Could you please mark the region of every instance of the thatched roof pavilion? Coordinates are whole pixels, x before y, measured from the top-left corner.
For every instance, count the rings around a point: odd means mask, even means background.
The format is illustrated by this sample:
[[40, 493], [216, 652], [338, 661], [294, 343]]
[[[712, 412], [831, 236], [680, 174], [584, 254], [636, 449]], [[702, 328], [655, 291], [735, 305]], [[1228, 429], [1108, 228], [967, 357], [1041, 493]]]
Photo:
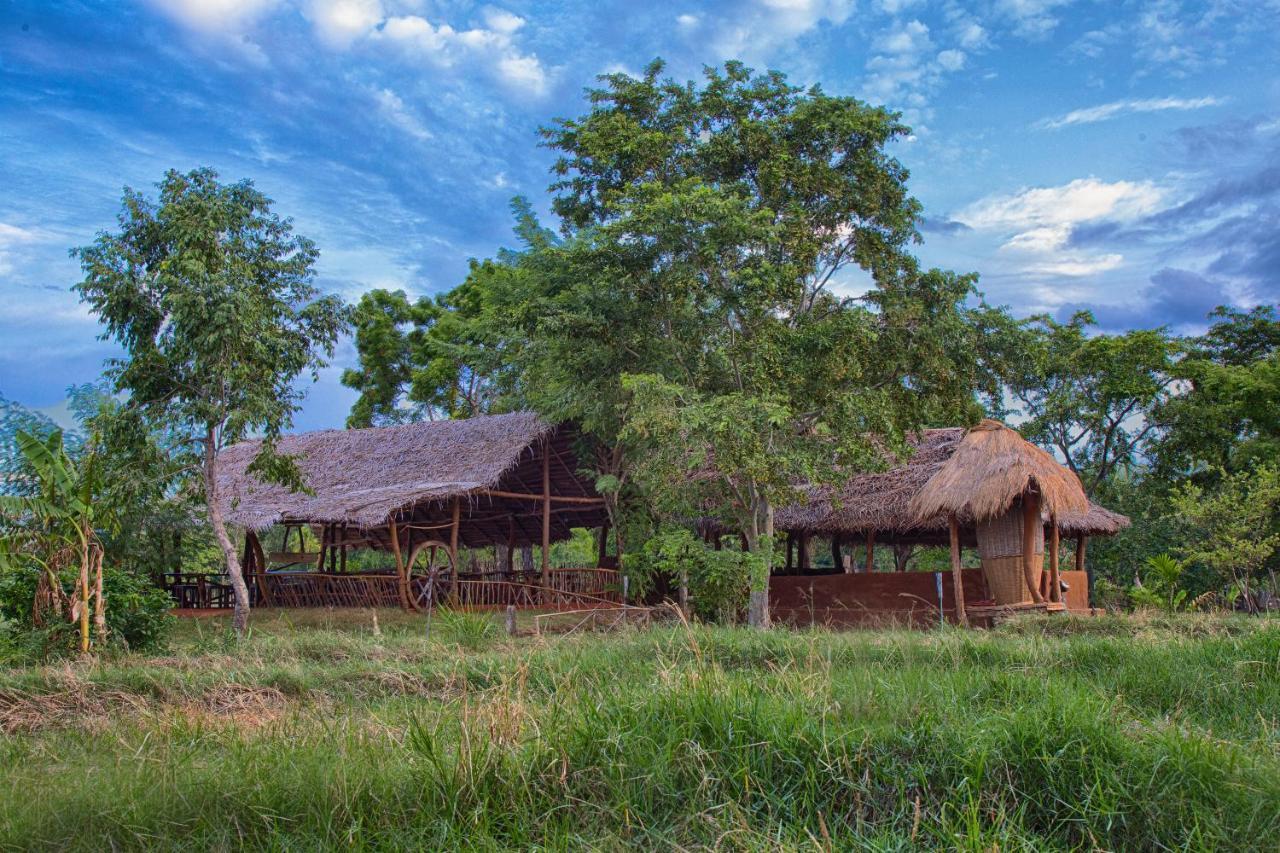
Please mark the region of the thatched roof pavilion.
[[[254, 534], [276, 525], [318, 528], [323, 539], [317, 565], [336, 569], [350, 547], [369, 547], [395, 553], [398, 571], [410, 572], [420, 545], [433, 542], [447, 553], [450, 572], [456, 577], [458, 548], [503, 545], [509, 549], [541, 544], [546, 574], [549, 543], [569, 538], [574, 527], [606, 527], [608, 519], [603, 499], [594, 491], [592, 480], [580, 474], [576, 448], [577, 433], [572, 426], [549, 424], [530, 411], [460, 420], [436, 421], [366, 429], [317, 431], [282, 437], [277, 452], [295, 457], [309, 492], [298, 492], [259, 480], [247, 469], [261, 446], [254, 440], [227, 448], [220, 456], [216, 496], [228, 521], [248, 530], [246, 553], [260, 572], [267, 564]], [[296, 554], [298, 564], [313, 555]]]
[[[927, 429], [909, 439], [912, 453], [904, 462], [891, 458], [888, 470], [854, 475], [836, 486], [810, 486], [802, 489], [803, 500], [778, 509], [775, 525], [782, 532], [800, 535], [838, 536], [855, 541], [873, 535], [879, 544], [946, 545], [948, 538], [948, 514], [942, 511], [921, 520], [912, 504], [934, 477], [952, 460], [969, 430], [962, 428]], [[1063, 533], [1072, 536], [1112, 536], [1130, 525], [1127, 517], [1090, 502], [1083, 511], [1066, 511], [1057, 518]], [[971, 512], [962, 511], [958, 514], [965, 543], [973, 546], [975, 521]], [[1051, 463], [1062, 471], [1071, 474], [1045, 453]]]

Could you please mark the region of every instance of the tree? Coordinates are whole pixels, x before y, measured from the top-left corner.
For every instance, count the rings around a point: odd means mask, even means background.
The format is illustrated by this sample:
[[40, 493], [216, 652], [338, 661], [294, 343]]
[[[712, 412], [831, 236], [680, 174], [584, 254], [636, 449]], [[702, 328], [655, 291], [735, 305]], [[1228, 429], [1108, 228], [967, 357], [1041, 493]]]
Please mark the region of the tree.
[[[96, 526], [108, 513], [99, 501], [98, 453], [91, 449], [75, 460], [67, 453], [61, 430], [54, 430], [41, 438], [20, 430], [14, 438], [34, 486], [27, 495], [0, 495], [0, 523], [5, 533], [0, 539], [0, 567], [10, 571], [33, 567], [39, 574], [31, 615], [37, 625], [47, 612], [78, 625], [80, 652], [88, 653], [91, 645], [90, 612], [100, 640], [105, 639], [106, 625], [102, 575], [103, 553]], [[62, 588], [61, 571], [78, 564], [78, 577], [72, 594], [68, 599]]]
[[1089, 334], [1095, 320], [1089, 312], [1078, 312], [1065, 324], [1043, 316], [1033, 318], [1012, 335], [1013, 353], [1005, 356], [1007, 388], [1027, 421], [1019, 427], [1028, 440], [1054, 448], [1081, 480], [1086, 492], [1092, 496], [1120, 467], [1132, 464], [1156, 425], [1146, 414], [1168, 397], [1174, 378], [1173, 369], [1178, 343], [1162, 329], [1130, 331], [1119, 335]]
[[[972, 342], [960, 307], [972, 291], [973, 279], [935, 270], [921, 273], [907, 253], [919, 207], [906, 191], [907, 171], [884, 150], [908, 131], [895, 114], [858, 102], [792, 86], [777, 72], [757, 76], [737, 62], [706, 71], [703, 86], [661, 79], [662, 62], [654, 62], [640, 79], [616, 73], [590, 94], [591, 112], [543, 130], [545, 143], [562, 153], [553, 190], [567, 245], [559, 255], [587, 286], [565, 289], [574, 299], [554, 301], [528, 351], [537, 363], [526, 383], [526, 394], [576, 401], [582, 376], [596, 376], [619, 390], [593, 396], [613, 403], [600, 422], [616, 421], [616, 435], [638, 452], [630, 464], [653, 490], [701, 495], [709, 481], [719, 484], [762, 568], [752, 580], [750, 622], [767, 625], [767, 585], [776, 501], [800, 478], [820, 482], [875, 461], [883, 444], [901, 448], [903, 433], [929, 419], [972, 413]], [[873, 287], [858, 299], [838, 295], [851, 269], [859, 269]], [[558, 341], [592, 341], [579, 353], [567, 353]], [[598, 339], [614, 343], [614, 351], [601, 359]]]
[[1191, 533], [1190, 541], [1180, 549], [1187, 563], [1202, 564], [1213, 571], [1221, 583], [1231, 585], [1230, 600], [1240, 595], [1250, 613], [1258, 608], [1251, 582], [1273, 558], [1280, 545], [1280, 534], [1275, 525], [1280, 510], [1280, 469], [1264, 465], [1252, 470], [1220, 474], [1216, 488], [1208, 490], [1193, 482], [1184, 483], [1171, 497], [1171, 515]]
[[170, 170], [159, 184], [158, 202], [126, 188], [117, 233], [101, 233], [91, 245], [74, 250], [85, 277], [75, 288], [127, 355], [108, 364], [115, 391], [128, 394], [127, 406], [154, 424], [167, 425], [187, 438], [193, 466], [199, 471], [210, 525], [224, 556], [235, 597], [234, 627], [241, 636], [247, 627], [249, 599], [239, 560], [225, 524], [217, 494], [218, 452], [256, 432], [263, 440], [250, 470], [267, 479], [302, 488], [296, 465], [275, 452], [276, 439], [291, 423], [301, 395], [294, 382], [305, 370], [314, 373], [325, 364], [346, 321], [346, 310], [336, 297], [321, 297], [313, 282], [316, 248], [311, 241], [294, 233], [291, 221], [271, 213], [271, 202], [247, 180], [223, 185], [214, 170], [203, 168], [184, 174]]
[[1152, 413], [1152, 421], [1161, 427], [1161, 440], [1150, 447], [1159, 476], [1173, 481], [1188, 475], [1208, 484], [1222, 472], [1245, 471], [1255, 464], [1280, 462], [1280, 319], [1271, 305], [1244, 311], [1219, 307], [1210, 316], [1216, 320], [1204, 336], [1189, 341], [1187, 355], [1179, 361], [1172, 374], [1179, 380], [1179, 391], [1160, 403]]

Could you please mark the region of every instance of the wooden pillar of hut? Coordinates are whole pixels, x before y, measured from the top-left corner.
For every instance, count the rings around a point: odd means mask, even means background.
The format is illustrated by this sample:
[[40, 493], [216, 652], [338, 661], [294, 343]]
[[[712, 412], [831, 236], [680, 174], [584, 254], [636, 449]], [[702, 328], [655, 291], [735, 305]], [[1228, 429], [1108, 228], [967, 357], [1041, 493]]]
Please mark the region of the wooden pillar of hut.
[[407, 568], [404, 564], [400, 548], [398, 526], [395, 520], [391, 519], [388, 526], [389, 541], [396, 567], [402, 609], [407, 611], [411, 609], [410, 602], [410, 595]]
[[454, 497], [452, 504], [452, 515], [450, 531], [449, 553], [450, 559], [450, 585], [451, 593], [455, 598], [457, 595], [458, 565], [458, 550], [460, 519], [460, 498]]
[[968, 623], [963, 586], [963, 581], [959, 524], [956, 517], [953, 513], [949, 518], [949, 529], [951, 568], [955, 606], [957, 622], [961, 625], [967, 627]]
[[798, 566], [800, 570], [805, 571], [811, 569], [810, 548], [810, 537], [808, 533], [804, 532], [799, 534], [797, 545], [798, 549]]
[[508, 517], [508, 525], [507, 544], [505, 556], [505, 564], [504, 569], [507, 574], [512, 574], [514, 566], [515, 537], [514, 514]]
[[1088, 537], [1080, 534], [1077, 539], [1075, 558], [1075, 571], [1085, 571], [1086, 561], [1086, 553]]
[[548, 594], [550, 583], [550, 536], [551, 514], [550, 483], [550, 441], [544, 441], [542, 467], [542, 522], [541, 551], [541, 576], [544, 595]]
[[254, 579], [258, 594], [258, 598], [260, 606], [271, 606], [272, 602], [266, 576], [266, 563], [265, 554], [256, 532], [249, 529], [246, 533], [246, 552], [252, 557], [246, 564], [252, 563], [252, 567], [249, 571]]
[[838, 533], [831, 536], [831, 553], [833, 562], [833, 566], [836, 571], [842, 571], [847, 572], [848, 568], [844, 563], [842, 551], [842, 538]]
[[786, 540], [785, 570], [789, 572], [794, 568], [794, 534], [788, 530]]
[[864, 573], [872, 573], [874, 569], [874, 556], [875, 530], [873, 529], [867, 533], [865, 545], [865, 554]]
[[610, 526], [607, 521], [600, 526], [599, 531], [597, 562], [597, 567], [604, 567], [608, 557], [608, 534]]
[[1022, 558], [1024, 581], [1033, 601], [1037, 603], [1043, 603], [1044, 599], [1041, 595], [1035, 575], [1035, 555], [1036, 533], [1041, 524], [1040, 511], [1040, 494], [1029, 489], [1023, 496], [1023, 517]]
[[1051, 517], [1049, 551], [1049, 578], [1048, 601], [1053, 602], [1061, 602], [1062, 598], [1061, 592], [1059, 563], [1060, 533], [1056, 515]]
[[347, 562], [349, 546], [348, 544], [347, 527], [346, 523], [343, 523], [341, 529], [340, 566], [340, 571], [344, 573], [347, 571]]

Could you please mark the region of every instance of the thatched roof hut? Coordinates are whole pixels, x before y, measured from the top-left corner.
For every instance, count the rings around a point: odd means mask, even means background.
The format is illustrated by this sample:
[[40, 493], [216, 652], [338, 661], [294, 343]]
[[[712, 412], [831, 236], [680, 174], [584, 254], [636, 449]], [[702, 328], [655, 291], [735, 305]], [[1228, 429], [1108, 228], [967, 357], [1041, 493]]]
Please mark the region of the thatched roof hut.
[[[945, 511], [920, 519], [913, 502], [956, 455], [969, 431], [963, 428], [938, 428], [925, 430], [910, 438], [911, 454], [904, 462], [892, 458], [886, 471], [854, 475], [837, 486], [808, 486], [801, 490], [804, 499], [778, 509], [775, 526], [783, 532], [862, 539], [873, 533], [880, 544], [947, 544], [948, 520]], [[1129, 518], [1089, 502], [1084, 510], [1062, 512], [1058, 523], [1064, 535], [1110, 536], [1129, 526]], [[964, 509], [958, 514], [966, 544], [973, 544], [975, 517]], [[1043, 451], [1034, 448], [1067, 476], [1074, 476]], [[1022, 443], [1034, 447], [1019, 437]]]
[[1089, 512], [1090, 504], [1076, 475], [1055, 460], [1049, 453], [1024, 440], [1017, 431], [989, 418], [966, 432], [952, 453], [911, 501], [910, 510], [914, 518], [924, 520], [953, 515], [981, 522], [1001, 516], [1021, 497], [1030, 490], [1038, 491], [1041, 508], [1052, 517], [1060, 517], [1069, 513], [1083, 514]]
[[295, 457], [310, 494], [262, 482], [246, 470], [261, 446], [254, 440], [228, 448], [219, 456], [218, 499], [229, 522], [254, 531], [282, 523], [338, 525], [363, 531], [378, 545], [377, 530], [394, 520], [426, 529], [449, 521], [454, 499], [464, 503], [458, 543], [465, 547], [493, 544], [530, 545], [542, 540], [542, 512], [538, 502], [545, 490], [553, 497], [549, 536], [552, 541], [568, 538], [571, 528], [600, 526], [607, 516], [590, 480], [580, 475], [572, 427], [548, 424], [529, 411], [509, 414], [351, 430], [328, 430], [283, 436], [277, 452]]

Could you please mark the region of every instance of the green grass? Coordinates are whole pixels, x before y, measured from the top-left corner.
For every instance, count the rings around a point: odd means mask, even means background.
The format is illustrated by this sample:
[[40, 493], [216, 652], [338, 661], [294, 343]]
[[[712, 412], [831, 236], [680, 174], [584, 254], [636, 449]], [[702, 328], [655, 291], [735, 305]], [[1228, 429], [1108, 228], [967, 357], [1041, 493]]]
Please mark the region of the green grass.
[[0, 848], [141, 848], [592, 848], [653, 847], [947, 849], [1275, 849], [1280, 821], [1280, 623], [1239, 618], [1029, 620], [992, 632], [753, 633], [743, 629], [666, 628], [609, 635], [514, 639], [472, 617], [437, 618], [428, 641], [420, 619], [382, 611], [377, 636], [368, 612], [256, 614], [251, 639], [236, 646], [219, 621], [185, 621], [167, 653], [0, 672]]

